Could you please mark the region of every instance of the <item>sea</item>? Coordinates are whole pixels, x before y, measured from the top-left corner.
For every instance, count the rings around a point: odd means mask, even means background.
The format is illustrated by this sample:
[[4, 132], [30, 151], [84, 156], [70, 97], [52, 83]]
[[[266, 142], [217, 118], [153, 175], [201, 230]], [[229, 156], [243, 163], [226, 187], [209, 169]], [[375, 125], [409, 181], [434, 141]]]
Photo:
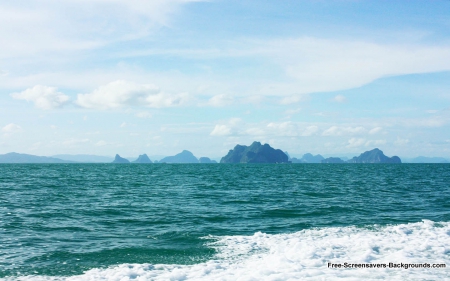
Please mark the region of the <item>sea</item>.
[[450, 164], [0, 164], [0, 280], [68, 280], [121, 280], [377, 280], [450, 280]]

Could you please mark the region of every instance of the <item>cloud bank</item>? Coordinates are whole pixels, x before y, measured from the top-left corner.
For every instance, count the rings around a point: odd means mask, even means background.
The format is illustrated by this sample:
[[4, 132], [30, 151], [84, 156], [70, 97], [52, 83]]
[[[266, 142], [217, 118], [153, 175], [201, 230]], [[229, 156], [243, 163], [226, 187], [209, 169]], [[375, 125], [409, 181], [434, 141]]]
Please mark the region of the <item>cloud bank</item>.
[[18, 1], [5, 1], [0, 8], [0, 37], [9, 44], [0, 44], [0, 58], [4, 58], [31, 55], [42, 52], [55, 51], [70, 51], [97, 48], [113, 42], [128, 40], [145, 37], [154, 29], [163, 26], [169, 26], [172, 18], [183, 5], [192, 2], [200, 2], [201, 0], [78, 0], [52, 1]]
[[122, 80], [118, 80], [98, 88], [91, 93], [85, 94], [78, 94], [76, 104], [82, 107], [92, 109], [114, 109], [129, 106], [143, 106], [157, 108], [176, 106], [182, 105], [188, 102], [190, 96], [186, 93], [176, 94], [175, 95], [162, 92], [159, 88], [151, 84], [139, 84]]
[[12, 93], [11, 96], [15, 99], [21, 100], [25, 100], [29, 102], [33, 102], [37, 108], [47, 110], [52, 109], [59, 108], [68, 103], [70, 98], [66, 95], [61, 92], [58, 92], [57, 88], [40, 85], [37, 85], [32, 88], [29, 88], [19, 93]]
[[23, 128], [18, 125], [13, 123], [10, 123], [2, 128], [2, 133], [7, 134], [13, 134], [21, 131], [22, 129]]

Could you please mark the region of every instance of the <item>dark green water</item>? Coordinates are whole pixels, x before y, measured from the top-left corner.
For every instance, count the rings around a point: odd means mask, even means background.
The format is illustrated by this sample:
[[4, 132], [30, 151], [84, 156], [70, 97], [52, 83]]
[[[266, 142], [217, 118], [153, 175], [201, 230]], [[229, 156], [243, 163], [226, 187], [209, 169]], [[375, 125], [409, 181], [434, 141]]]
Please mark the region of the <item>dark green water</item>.
[[[450, 164], [403, 164], [399, 165], [355, 164], [330, 165], [326, 164], [249, 165], [239, 164], [152, 164], [148, 165], [88, 164], [0, 164], [0, 278], [34, 278], [38, 276], [81, 276], [90, 269], [105, 269], [114, 265], [135, 264], [198, 265], [216, 259], [221, 250], [210, 245], [222, 237], [250, 237], [259, 232], [276, 237], [301, 231], [347, 229], [352, 227], [368, 230], [379, 227], [402, 226], [427, 220], [442, 224], [435, 227], [446, 227], [450, 219]], [[449, 260], [450, 246], [447, 250], [444, 245], [442, 260]], [[153, 272], [151, 267], [145, 272]]]

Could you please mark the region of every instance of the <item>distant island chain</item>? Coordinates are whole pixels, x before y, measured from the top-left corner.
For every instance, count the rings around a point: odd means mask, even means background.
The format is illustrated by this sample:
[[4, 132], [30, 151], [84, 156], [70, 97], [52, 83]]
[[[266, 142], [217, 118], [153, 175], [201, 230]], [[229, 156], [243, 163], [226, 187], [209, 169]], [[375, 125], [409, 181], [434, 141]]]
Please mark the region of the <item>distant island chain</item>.
[[[261, 144], [260, 142], [254, 141], [250, 146], [242, 145], [237, 145], [221, 158], [220, 163], [333, 163], [337, 164], [350, 163], [402, 163], [402, 160], [397, 156], [387, 157], [381, 150], [377, 148], [363, 153], [350, 159], [346, 160], [336, 157], [325, 158], [319, 154], [315, 155], [308, 153], [304, 154], [302, 158], [289, 158], [288, 153], [278, 149], [273, 148], [268, 144]], [[132, 163], [141, 164], [164, 163], [207, 163], [216, 164], [218, 162], [207, 157], [196, 158], [190, 151], [185, 150], [173, 156], [168, 156], [161, 159], [152, 161], [146, 154], [142, 154], [134, 161], [124, 158], [117, 154], [114, 159], [102, 156], [88, 155], [58, 155], [51, 157], [39, 156], [12, 152], [6, 154], [0, 155], [0, 163], [107, 163], [128, 164]], [[425, 157], [417, 157], [415, 161], [407, 161], [411, 163], [449, 163], [446, 159], [437, 157], [433, 158]]]

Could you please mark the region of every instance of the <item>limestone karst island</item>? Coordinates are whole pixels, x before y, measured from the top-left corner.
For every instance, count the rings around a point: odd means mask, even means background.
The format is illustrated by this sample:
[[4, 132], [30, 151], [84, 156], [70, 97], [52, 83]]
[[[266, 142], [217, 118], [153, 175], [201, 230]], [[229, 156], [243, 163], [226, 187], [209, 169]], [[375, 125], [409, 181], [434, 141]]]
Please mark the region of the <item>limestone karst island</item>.
[[[359, 163], [402, 163], [402, 160], [397, 156], [387, 157], [381, 150], [377, 148], [363, 153], [350, 159], [342, 159], [338, 157], [331, 157], [325, 158], [319, 154], [315, 155], [308, 153], [304, 154], [302, 158], [289, 157], [288, 153], [279, 149], [273, 148], [268, 144], [262, 144], [259, 142], [255, 141], [249, 146], [238, 144], [225, 155], [221, 158], [220, 163], [291, 163], [295, 164], [320, 163], [330, 164]], [[0, 155], [0, 163], [105, 163], [128, 164], [145, 164], [168, 163], [203, 163], [214, 164], [218, 163], [217, 161], [205, 156], [198, 158], [188, 150], [185, 150], [175, 155], [152, 161], [147, 154], [139, 155], [138, 159], [132, 158], [126, 158], [122, 157], [118, 154], [113, 158], [103, 156], [89, 155], [57, 155], [50, 157], [16, 153], [14, 152]], [[442, 158], [438, 158], [417, 157], [417, 161], [408, 161], [411, 163], [448, 163], [447, 159]]]

